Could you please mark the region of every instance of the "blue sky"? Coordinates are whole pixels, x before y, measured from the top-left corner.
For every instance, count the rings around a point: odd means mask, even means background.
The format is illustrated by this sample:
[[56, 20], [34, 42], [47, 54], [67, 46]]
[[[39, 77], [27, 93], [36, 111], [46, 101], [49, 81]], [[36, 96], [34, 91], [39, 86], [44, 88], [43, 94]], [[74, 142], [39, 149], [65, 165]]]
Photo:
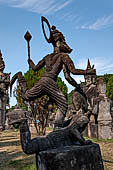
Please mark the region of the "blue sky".
[[[42, 32], [41, 25], [41, 15], [47, 17], [51, 25], [53, 24], [65, 35], [66, 41], [73, 50], [70, 56], [74, 62], [76, 68], [85, 69], [87, 64], [88, 57], [93, 65], [94, 64], [97, 70], [97, 74], [113, 73], [113, 0], [0, 0], [0, 46], [6, 66], [5, 71], [6, 73], [11, 72], [11, 78], [16, 72], [21, 71], [24, 73], [28, 70], [27, 57], [27, 45], [24, 39], [24, 35], [27, 30], [31, 33], [33, 38], [30, 43], [31, 47], [31, 57], [33, 61], [37, 64], [38, 61], [47, 54], [52, 52], [52, 45], [48, 44], [45, 40]], [[72, 76], [78, 81], [83, 80], [83, 76]], [[15, 104], [14, 97], [11, 100], [11, 105]], [[72, 85], [67, 87], [69, 87], [69, 91], [73, 89]], [[64, 79], [62, 73], [59, 75]]]

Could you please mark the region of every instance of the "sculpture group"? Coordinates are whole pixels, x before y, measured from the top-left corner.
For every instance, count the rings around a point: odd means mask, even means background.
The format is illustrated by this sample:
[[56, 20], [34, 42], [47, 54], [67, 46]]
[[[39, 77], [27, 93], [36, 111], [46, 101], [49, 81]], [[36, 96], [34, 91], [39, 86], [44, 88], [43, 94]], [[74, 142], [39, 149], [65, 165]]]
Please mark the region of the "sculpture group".
[[[39, 70], [45, 66], [45, 71], [40, 80], [29, 90], [27, 86], [26, 82], [21, 72], [16, 73], [12, 78], [10, 86], [12, 87], [12, 86], [16, 79], [18, 79], [19, 85], [21, 88], [21, 94], [22, 98], [26, 101], [31, 101], [45, 94], [47, 94], [56, 104], [58, 108], [58, 112], [56, 113], [55, 126], [55, 131], [49, 134], [45, 139], [40, 137], [36, 139], [32, 140], [30, 140], [30, 132], [28, 133], [29, 129], [27, 125], [27, 121], [23, 120], [24, 123], [22, 123], [20, 128], [22, 145], [25, 152], [28, 152], [30, 147], [30, 152], [32, 152], [31, 150], [36, 148], [35, 152], [45, 150], [48, 148], [55, 148], [59, 147], [63, 145], [71, 145], [72, 143], [77, 141], [84, 145], [86, 143], [81, 134], [82, 132], [85, 128], [88, 123], [88, 119], [86, 115], [84, 114], [88, 112], [87, 105], [85, 98], [86, 97], [84, 93], [77, 83], [70, 75], [70, 73], [74, 74], [75, 75], [94, 75], [96, 74], [95, 70], [91, 68], [91, 69], [84, 70], [80, 69], [76, 69], [73, 62], [67, 53], [71, 53], [72, 49], [66, 43], [64, 35], [59, 31], [58, 31], [54, 25], [51, 27], [48, 21], [45, 17], [42, 17], [41, 20], [42, 24], [42, 28], [45, 38], [46, 39], [48, 43], [52, 43], [53, 47], [53, 53], [46, 55], [36, 66], [29, 56], [28, 61], [29, 66], [35, 71]], [[64, 96], [57, 86], [56, 82], [58, 75], [61, 71], [62, 69], [65, 77], [68, 82], [77, 89], [75, 100], [79, 103], [76, 106], [75, 102], [75, 108], [77, 106], [81, 107], [79, 109], [83, 108], [82, 109], [78, 114], [78, 111], [71, 121], [68, 126], [64, 127], [65, 126], [64, 119], [67, 111], [68, 105], [66, 100]], [[46, 23], [49, 29], [50, 33], [50, 37], [48, 38], [47, 38], [44, 27], [44, 22]], [[47, 148], [45, 149], [41, 149], [41, 148], [46, 146]], [[70, 135], [70, 130], [72, 134], [72, 136], [71, 137]], [[79, 105], [81, 105], [81, 101], [82, 102], [82, 106]], [[57, 128], [59, 129], [57, 133]], [[26, 140], [26, 144], [25, 146], [25, 142]], [[38, 146], [39, 148], [35, 147]], [[26, 150], [25, 148], [27, 148], [27, 151]], [[84, 104], [84, 109], [83, 107]], [[48, 138], [48, 143], [47, 141]], [[46, 141], [41, 141], [44, 140]], [[33, 145], [34, 142], [34, 147]], [[70, 140], [69, 139], [70, 136]]]
[[[79, 88], [76, 82], [70, 75], [70, 73], [71, 73], [75, 75], [79, 75], [96, 74], [95, 70], [94, 69], [86, 70], [76, 69], [73, 62], [67, 53], [71, 53], [72, 49], [67, 45], [64, 37], [62, 33], [57, 30], [55, 26], [50, 27], [50, 25], [47, 19], [43, 17], [42, 18], [42, 27], [44, 34], [45, 37], [48, 43], [52, 43], [53, 47], [53, 53], [46, 55], [36, 66], [30, 58], [28, 58], [28, 62], [30, 67], [35, 71], [37, 71], [45, 66], [45, 71], [41, 78], [34, 86], [34, 87], [29, 90], [28, 90], [26, 82], [21, 72], [16, 73], [13, 77], [11, 83], [11, 87], [14, 82], [17, 78], [21, 89], [21, 94], [22, 98], [26, 101], [31, 101], [45, 94], [47, 94], [56, 104], [59, 109], [57, 114], [56, 112], [56, 114], [57, 120], [56, 118], [56, 123], [58, 127], [61, 125], [61, 127], [68, 107], [67, 102], [64, 96], [58, 88], [56, 82], [58, 75], [61, 71], [62, 70], [64, 71], [64, 75], [67, 81], [73, 86]], [[50, 31], [50, 35], [49, 40], [46, 36], [44, 29], [44, 21], [47, 24]]]
[[[23, 151], [27, 154], [31, 154], [36, 153], [36, 155], [43, 151], [47, 151], [53, 149], [58, 149], [63, 147], [77, 145], [82, 146], [87, 145], [91, 145], [92, 143], [91, 141], [87, 141], [83, 138], [82, 133], [85, 129], [89, 122], [89, 118], [91, 113], [88, 107], [87, 101], [90, 102], [90, 98], [86, 98], [88, 97], [77, 83], [71, 76], [70, 73], [74, 75], [96, 75], [96, 71], [93, 67], [89, 69], [84, 70], [80, 69], [76, 69], [73, 62], [70, 57], [69, 54], [72, 50], [66, 43], [64, 35], [59, 31], [58, 31], [54, 25], [51, 27], [48, 21], [44, 16], [41, 18], [43, 34], [45, 38], [48, 43], [52, 43], [53, 47], [53, 52], [47, 55], [40, 60], [36, 66], [30, 57], [30, 51], [29, 42], [31, 38], [28, 32], [25, 37], [28, 43], [28, 63], [31, 68], [35, 71], [37, 71], [44, 67], [45, 67], [45, 71], [40, 80], [30, 89], [28, 89], [26, 82], [21, 72], [16, 73], [12, 78], [10, 85], [11, 88], [17, 78], [18, 82], [21, 89], [21, 95], [24, 100], [30, 102], [46, 94], [49, 96], [52, 101], [54, 101], [57, 107], [56, 117], [54, 123], [54, 131], [50, 133], [45, 137], [38, 137], [31, 140], [31, 135], [29, 129], [28, 123], [26, 117], [20, 121], [20, 138]], [[73, 96], [73, 104], [75, 112], [70, 120], [64, 120], [67, 112], [68, 106], [66, 99], [62, 93], [57, 86], [56, 81], [59, 74], [63, 69], [65, 79], [74, 87], [77, 89]], [[48, 39], [45, 32], [44, 24], [47, 24], [50, 33], [50, 37]]]

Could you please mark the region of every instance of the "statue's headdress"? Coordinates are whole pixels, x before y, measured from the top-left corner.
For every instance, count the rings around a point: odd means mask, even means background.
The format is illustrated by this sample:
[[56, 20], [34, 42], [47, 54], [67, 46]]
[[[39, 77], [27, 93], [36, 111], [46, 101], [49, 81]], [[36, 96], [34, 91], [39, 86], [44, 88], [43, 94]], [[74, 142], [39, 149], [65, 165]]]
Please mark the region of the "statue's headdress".
[[81, 105], [82, 106], [82, 110], [83, 108], [86, 113], [88, 110], [87, 99], [86, 101], [85, 97], [78, 92], [77, 91], [73, 93], [72, 98], [72, 102], [75, 107], [75, 101]]
[[3, 60], [1, 50], [0, 51], [0, 72], [4, 72], [3, 71], [5, 67], [5, 64]]
[[[51, 27], [48, 21], [45, 17], [42, 16], [41, 18], [42, 26], [43, 33], [45, 38], [48, 43], [50, 43], [54, 44], [57, 40], [62, 39], [66, 40], [65, 39], [65, 38], [61, 32], [55, 29], [57, 28], [53, 25], [52, 27]], [[47, 25], [50, 33], [49, 39], [47, 36], [45, 32], [44, 26], [44, 21]]]

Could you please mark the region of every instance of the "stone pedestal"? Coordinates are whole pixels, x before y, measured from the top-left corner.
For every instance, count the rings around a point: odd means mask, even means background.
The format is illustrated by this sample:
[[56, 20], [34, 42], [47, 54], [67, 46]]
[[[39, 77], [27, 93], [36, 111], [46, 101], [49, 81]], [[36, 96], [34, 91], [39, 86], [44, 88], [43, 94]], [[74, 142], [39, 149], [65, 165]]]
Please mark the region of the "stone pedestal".
[[104, 100], [100, 101], [99, 106], [98, 121], [98, 138], [107, 139], [113, 138], [112, 137], [112, 119], [110, 111], [111, 107], [111, 103], [109, 99], [106, 97], [104, 97]]
[[111, 121], [99, 121], [98, 124], [98, 138], [101, 139], [111, 139], [113, 136], [112, 130], [112, 126]]
[[40, 153], [36, 155], [37, 169], [38, 170], [104, 170], [101, 154], [100, 149], [98, 144], [90, 144], [92, 145], [77, 146], [73, 145], [73, 146], [64, 147], [59, 149], [55, 149], [41, 152]]
[[90, 122], [89, 121], [88, 128], [88, 137], [91, 138], [98, 138], [98, 124], [97, 124]]

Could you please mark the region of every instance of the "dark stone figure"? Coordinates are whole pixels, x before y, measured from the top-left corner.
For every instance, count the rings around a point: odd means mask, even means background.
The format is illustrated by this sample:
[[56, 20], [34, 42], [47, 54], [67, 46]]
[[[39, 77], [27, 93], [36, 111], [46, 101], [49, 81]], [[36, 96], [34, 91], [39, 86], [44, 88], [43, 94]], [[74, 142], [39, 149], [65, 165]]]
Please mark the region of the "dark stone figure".
[[[43, 75], [39, 81], [34, 85], [34, 87], [29, 90], [28, 90], [24, 76], [23, 78], [21, 71], [14, 75], [11, 82], [11, 86], [18, 77], [18, 81], [21, 88], [21, 94], [24, 100], [29, 101], [31, 101], [43, 95], [43, 94], [47, 94], [56, 104], [58, 106], [59, 110], [57, 117], [56, 124], [62, 124], [62, 122], [65, 116], [67, 109], [67, 102], [64, 96], [60, 90], [58, 88], [56, 82], [58, 74], [60, 73], [63, 68], [65, 78], [69, 83], [75, 87], [78, 87], [76, 82], [71, 76], [70, 78], [70, 73], [75, 74], [73, 75], [78, 75], [95, 74], [95, 70], [89, 69], [91, 70], [86, 70], [76, 69], [73, 62], [67, 53], [71, 53], [72, 49], [66, 44], [65, 39], [62, 33], [57, 30], [55, 26], [50, 27], [50, 23], [49, 25], [47, 18], [42, 17], [42, 27], [44, 35], [48, 43], [52, 43], [54, 49], [53, 53], [46, 55], [36, 66], [30, 58], [28, 58], [28, 62], [30, 67], [35, 71], [39, 70], [43, 67], [45, 67], [45, 71]], [[44, 26], [44, 21], [47, 24], [50, 32], [50, 38], [47, 38], [45, 33]]]
[[[59, 170], [63, 169], [68, 170], [68, 169], [73, 170], [78, 170], [78, 169], [82, 170], [84, 166], [84, 170], [103, 170], [103, 166], [101, 158], [101, 154], [99, 148], [96, 144], [92, 144], [92, 142], [88, 140], [87, 141], [82, 137], [81, 133], [83, 132], [89, 121], [88, 117], [89, 113], [85, 111], [87, 111], [87, 104], [85, 99], [82, 95], [77, 92], [75, 92], [73, 100], [74, 100], [74, 105], [76, 112], [68, 126], [64, 128], [54, 131], [50, 133], [45, 137], [39, 137], [32, 139], [31, 140], [31, 136], [27, 122], [27, 120], [23, 120], [20, 126], [20, 136], [22, 148], [25, 154], [36, 154], [36, 159], [37, 169], [40, 170]], [[94, 154], [94, 153], [96, 149], [96, 154]], [[95, 164], [94, 163], [95, 160], [97, 160]], [[73, 166], [71, 163], [69, 162], [73, 162]], [[92, 157], [92, 160], [89, 158]], [[55, 165], [58, 164], [57, 166]]]
[[27, 120], [22, 121], [20, 128], [20, 135], [22, 148], [25, 154], [36, 154], [36, 162], [37, 170], [62, 170], [60, 169], [67, 170], [96, 170], [104, 170], [99, 145], [95, 144], [92, 144], [91, 141], [85, 141], [81, 134], [80, 133], [85, 127], [88, 122], [87, 123], [87, 118], [83, 117], [79, 117], [75, 119], [71, 125], [65, 128], [59, 129], [61, 130], [54, 131], [50, 133], [45, 137], [39, 137], [32, 139], [31, 138], [29, 128], [27, 122]]
[[75, 144], [83, 145], [91, 143], [91, 141], [85, 141], [81, 134], [85, 129], [85, 128], [89, 122], [88, 117], [89, 112], [85, 112], [87, 111], [87, 105], [86, 101], [82, 95], [77, 92], [74, 95], [74, 106], [76, 110], [76, 112], [68, 126], [65, 127], [61, 129], [54, 131], [50, 133], [45, 137], [38, 137], [34, 139], [31, 140], [29, 128], [27, 122], [27, 120], [23, 120], [20, 127], [20, 134], [22, 147], [24, 152], [28, 154], [37, 153], [41, 152], [39, 151], [44, 151], [50, 149], [59, 148], [63, 146], [69, 146]]
[[21, 124], [20, 129], [20, 133], [21, 143], [23, 151], [27, 154], [32, 154], [36, 153], [37, 154], [42, 151], [53, 149], [57, 149], [66, 146], [70, 146], [76, 144], [83, 145], [91, 143], [91, 141], [87, 141], [82, 137], [81, 133], [86, 126], [88, 122], [87, 118], [85, 116], [81, 118], [81, 116], [77, 116], [79, 117], [76, 117], [76, 121], [73, 121], [73, 122], [70, 126], [54, 131], [50, 133], [45, 137], [39, 137], [32, 139], [31, 138], [30, 132], [29, 129], [27, 122], [27, 120], [24, 120]]
[[76, 96], [74, 95], [76, 102], [76, 104], [74, 101], [76, 112], [68, 126], [65, 127], [61, 129], [54, 131], [50, 133], [45, 137], [38, 137], [34, 139], [31, 140], [30, 137], [30, 133], [29, 128], [27, 122], [27, 120], [24, 120], [21, 124], [20, 128], [21, 140], [22, 147], [25, 153], [29, 154], [33, 153], [37, 153], [41, 151], [43, 151], [49, 149], [59, 148], [63, 146], [69, 146], [73, 144], [79, 144], [83, 145], [85, 144], [89, 144], [89, 141], [85, 141], [81, 134], [83, 132], [89, 121], [88, 118], [88, 112], [84, 112], [87, 108], [86, 102], [83, 96], [77, 92], [76, 91]]

